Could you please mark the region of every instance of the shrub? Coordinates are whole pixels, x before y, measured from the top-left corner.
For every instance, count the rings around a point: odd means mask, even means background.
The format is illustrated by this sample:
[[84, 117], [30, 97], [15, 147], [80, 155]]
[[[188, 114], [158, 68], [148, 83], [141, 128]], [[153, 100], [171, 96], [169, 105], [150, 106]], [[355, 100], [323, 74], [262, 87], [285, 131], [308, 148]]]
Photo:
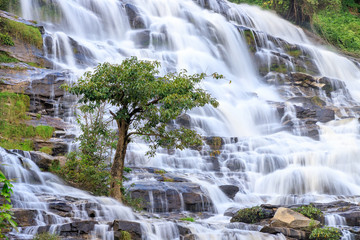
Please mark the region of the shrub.
[[14, 43], [12, 39], [8, 34], [9, 33], [2, 34], [1, 32], [0, 34], [0, 40], [1, 44], [7, 45], [10, 46], [14, 46]]
[[307, 217], [311, 219], [319, 219], [323, 214], [321, 210], [315, 207], [311, 204], [310, 205], [302, 206], [295, 209], [293, 210], [297, 212], [298, 212]]
[[324, 240], [337, 240], [341, 239], [342, 234], [340, 230], [336, 228], [326, 226], [322, 228], [315, 228], [311, 233], [309, 237], [309, 239]]
[[36, 234], [34, 238], [32, 239], [35, 240], [60, 240], [60, 237], [58, 235], [54, 234], [53, 234], [46, 232], [47, 233]]
[[263, 219], [268, 218], [267, 214], [265, 213], [261, 207], [257, 206], [250, 208], [246, 208], [239, 210], [236, 214], [231, 220], [231, 222], [240, 222], [249, 223], [251, 224], [256, 223]]
[[127, 231], [121, 231], [120, 234], [120, 240], [131, 240], [132, 239], [131, 234]]
[[49, 126], [40, 125], [35, 128], [36, 135], [42, 138], [43, 139], [47, 139], [51, 138], [55, 129], [53, 127]]

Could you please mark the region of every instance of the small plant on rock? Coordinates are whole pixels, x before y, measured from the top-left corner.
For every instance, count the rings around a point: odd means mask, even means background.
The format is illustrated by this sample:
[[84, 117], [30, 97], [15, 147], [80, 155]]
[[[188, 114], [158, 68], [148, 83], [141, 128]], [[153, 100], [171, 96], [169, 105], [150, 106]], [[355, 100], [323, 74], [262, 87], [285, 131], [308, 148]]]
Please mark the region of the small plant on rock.
[[37, 234], [34, 238], [33, 240], [60, 240], [60, 237], [58, 235], [49, 233], [50, 232], [44, 232], [46, 233]]
[[254, 206], [256, 207], [242, 209], [237, 212], [235, 216], [231, 219], [231, 222], [240, 222], [249, 223], [251, 224], [256, 223], [263, 219], [267, 218], [266, 214], [265, 213], [261, 207], [257, 206]]
[[336, 228], [326, 226], [322, 228], [315, 228], [311, 233], [309, 237], [309, 239], [324, 240], [337, 240], [341, 239], [342, 234], [340, 230]]
[[194, 218], [190, 217], [185, 217], [187, 218], [181, 218], [178, 220], [184, 221], [195, 222]]
[[323, 214], [321, 210], [315, 207], [311, 204], [310, 205], [302, 206], [295, 209], [294, 210], [311, 219], [319, 219]]

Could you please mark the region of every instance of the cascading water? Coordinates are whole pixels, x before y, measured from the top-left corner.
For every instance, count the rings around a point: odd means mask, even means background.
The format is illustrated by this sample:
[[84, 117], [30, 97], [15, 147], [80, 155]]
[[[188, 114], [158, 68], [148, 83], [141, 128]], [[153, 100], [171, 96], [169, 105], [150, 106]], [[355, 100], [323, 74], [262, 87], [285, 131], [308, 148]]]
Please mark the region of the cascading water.
[[[217, 72], [226, 76], [226, 81], [206, 80], [203, 86], [221, 103], [218, 109], [207, 107], [190, 111], [191, 126], [207, 137], [221, 136], [221, 149], [215, 158], [210, 154], [214, 149], [205, 145], [201, 151], [191, 149], [170, 152], [160, 149], [156, 157], [151, 159], [144, 158], [148, 146], [140, 141], [129, 144], [127, 162], [134, 167], [153, 167], [160, 168], [188, 180], [188, 188], [194, 187], [193, 183], [199, 184], [201, 191], [198, 209], [214, 213], [213, 217], [189, 225], [192, 233], [201, 239], [284, 239], [283, 235], [271, 236], [245, 230], [224, 228], [230, 219], [221, 215], [230, 207], [240, 207], [258, 205], [263, 203], [284, 204], [308, 203], [314, 201], [329, 202], [340, 198], [355, 202], [360, 194], [359, 129], [358, 114], [350, 109], [360, 102], [360, 68], [353, 61], [312, 44], [302, 30], [273, 14], [252, 6], [231, 4], [225, 1], [167, 0], [126, 1], [110, 0], [52, 0], [45, 1], [21, 0], [22, 17], [38, 21], [45, 26], [46, 32], [44, 39], [47, 57], [52, 60], [57, 68], [71, 69], [77, 77], [97, 63], [106, 61], [118, 64], [126, 57], [135, 55], [143, 59], [159, 60], [162, 64], [162, 73], [186, 68], [190, 73]], [[280, 94], [276, 86], [264, 83], [260, 68], [253, 59], [267, 61], [266, 71], [271, 71], [272, 65], [285, 55], [285, 65], [288, 71], [296, 71], [293, 57], [287, 54], [284, 41], [298, 47], [300, 52], [307, 55], [314, 68], [304, 65], [304, 69], [317, 75], [339, 79], [347, 86], [333, 86], [341, 90], [328, 94], [324, 91], [318, 91], [326, 103], [339, 108], [335, 121], [316, 123], [320, 129], [319, 140], [302, 136], [306, 127], [298, 120], [296, 109], [300, 105], [295, 102], [286, 102], [282, 118], [272, 103], [283, 103], [288, 98], [298, 96], [287, 88]], [[11, 167], [3, 167], [9, 177], [18, 179], [14, 191], [14, 207], [35, 209], [40, 212], [49, 210], [49, 203], [42, 199], [55, 195], [58, 202], [70, 195], [77, 198], [90, 199], [103, 214], [96, 220], [100, 222], [116, 219], [134, 220], [138, 218], [126, 208], [110, 199], [92, 197], [84, 192], [65, 186], [51, 174], [43, 173], [27, 158], [22, 159], [27, 162], [28, 169], [23, 169], [17, 159], [1, 150], [3, 161], [11, 161]], [[149, 189], [150, 212], [168, 212], [171, 208], [169, 196], [165, 194], [157, 199], [151, 187], [158, 182], [152, 177], [137, 177], [134, 173], [127, 185], [140, 185]], [[179, 239], [179, 233], [172, 222], [156, 221], [152, 223], [142, 218], [142, 228], [146, 233], [144, 239]], [[180, 196], [181, 206], [178, 210], [188, 210], [181, 190], [173, 182], [163, 182], [161, 188]], [[67, 217], [52, 216], [51, 221], [42, 219], [38, 213], [37, 225], [59, 225], [72, 221]], [[104, 239], [112, 239], [113, 235], [105, 226], [97, 223], [94, 234]], [[220, 185], [236, 185], [241, 190], [231, 199], [220, 190]], [[81, 204], [76, 202], [72, 206], [76, 218], [89, 219], [88, 213], [81, 211]], [[255, 37], [255, 55], [247, 42], [247, 30]], [[285, 129], [283, 123], [290, 120], [294, 123], [292, 132]], [[20, 233], [27, 236], [36, 233], [37, 229], [26, 229]], [[275, 51], [280, 57], [273, 57]]]

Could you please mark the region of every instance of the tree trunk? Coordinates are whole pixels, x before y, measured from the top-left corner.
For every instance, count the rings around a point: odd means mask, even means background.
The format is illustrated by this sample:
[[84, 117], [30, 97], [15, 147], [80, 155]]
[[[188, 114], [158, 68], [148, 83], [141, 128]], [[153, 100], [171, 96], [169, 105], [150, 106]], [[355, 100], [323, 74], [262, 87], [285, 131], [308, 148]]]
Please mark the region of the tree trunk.
[[126, 121], [122, 120], [117, 120], [118, 130], [119, 131], [118, 136], [118, 141], [116, 149], [115, 155], [111, 169], [110, 196], [114, 198], [120, 202], [122, 202], [122, 191], [121, 191], [123, 176], [124, 164], [126, 153], [128, 141], [127, 136], [129, 125]]

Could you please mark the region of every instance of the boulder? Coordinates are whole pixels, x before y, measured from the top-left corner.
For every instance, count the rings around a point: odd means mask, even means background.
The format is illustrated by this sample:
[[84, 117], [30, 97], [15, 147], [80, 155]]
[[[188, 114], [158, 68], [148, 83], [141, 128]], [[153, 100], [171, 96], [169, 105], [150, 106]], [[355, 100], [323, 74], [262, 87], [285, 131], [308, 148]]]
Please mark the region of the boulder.
[[11, 210], [14, 214], [13, 216], [18, 225], [18, 227], [22, 227], [35, 226], [37, 225], [37, 221], [36, 220], [39, 213], [42, 214], [41, 211], [30, 209], [22, 209], [14, 208]]
[[50, 167], [54, 164], [52, 163], [60, 164], [62, 167], [65, 163], [67, 158], [63, 157], [54, 157], [45, 153], [38, 151], [30, 151], [31, 160], [34, 161], [39, 168], [45, 171], [49, 171]]
[[187, 114], [183, 113], [185, 114], [182, 114], [176, 118], [175, 122], [179, 125], [181, 126], [189, 129], [191, 126], [191, 117]]
[[211, 211], [212, 207], [212, 202], [206, 195], [198, 184], [194, 183], [186, 182], [158, 182], [149, 181], [145, 182], [138, 182], [133, 186], [129, 190], [132, 198], [137, 199], [143, 199], [144, 205], [143, 207], [145, 210], [157, 212], [170, 212], [183, 210], [188, 211], [196, 212], [203, 211]]
[[278, 234], [280, 233], [284, 235], [289, 238], [299, 239], [300, 240], [304, 240], [308, 239], [308, 235], [310, 235], [304, 231], [294, 229], [290, 228], [280, 227], [274, 227], [264, 226], [260, 231], [260, 232], [272, 234]]
[[52, 138], [48, 140], [36, 139], [34, 139], [34, 148], [35, 150], [39, 150], [44, 147], [48, 147], [52, 149], [52, 155], [55, 156], [62, 156], [68, 153], [68, 146], [67, 142], [66, 142], [61, 139]]
[[[310, 223], [312, 220], [299, 213], [287, 208], [281, 207], [279, 208], [278, 208], [273, 218], [272, 218], [270, 226], [273, 227], [286, 228], [303, 229], [309, 227]], [[315, 221], [315, 226], [319, 225], [320, 223], [319, 221]]]
[[222, 185], [218, 187], [230, 198], [233, 199], [235, 196], [239, 191], [239, 187], [238, 187], [234, 185]]
[[122, 240], [121, 235], [121, 231], [126, 231], [130, 233], [131, 235], [131, 239], [134, 240], [141, 240], [142, 238], [142, 232], [140, 223], [136, 222], [120, 220], [116, 220], [113, 222], [114, 240]]
[[133, 5], [128, 3], [129, 4], [125, 4], [125, 9], [128, 16], [129, 23], [132, 28], [137, 29], [142, 29], [146, 27], [145, 24], [145, 22], [136, 6]]

